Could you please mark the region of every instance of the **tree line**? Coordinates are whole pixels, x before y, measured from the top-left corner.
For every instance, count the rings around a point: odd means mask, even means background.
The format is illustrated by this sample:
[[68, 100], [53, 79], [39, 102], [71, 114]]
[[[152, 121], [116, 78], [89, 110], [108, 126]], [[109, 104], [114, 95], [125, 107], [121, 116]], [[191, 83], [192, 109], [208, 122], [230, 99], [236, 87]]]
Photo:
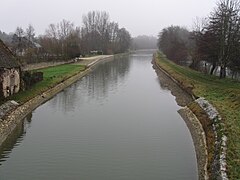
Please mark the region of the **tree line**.
[[24, 31], [21, 27], [17, 27], [15, 33], [11, 35], [11, 40], [9, 43], [9, 38], [6, 38], [6, 34], [0, 34], [8, 41], [7, 43], [15, 53], [17, 55], [24, 59], [24, 58], [30, 63], [39, 61], [56, 60], [64, 60], [76, 57], [88, 55], [92, 53], [97, 54], [108, 54], [121, 53], [125, 52], [129, 49], [131, 42], [131, 36], [129, 32], [124, 28], [119, 27], [118, 23], [110, 21], [110, 17], [108, 13], [103, 11], [92, 11], [82, 16], [83, 26], [75, 26], [73, 22], [64, 19], [60, 22], [55, 24], [50, 24], [43, 35], [36, 37], [34, 28], [31, 24]]
[[157, 49], [157, 37], [144, 35], [142, 35], [132, 38], [131, 49], [135, 50], [148, 49]]
[[240, 71], [240, 5], [239, 0], [220, 0], [216, 5], [214, 9], [208, 17], [201, 19], [197, 19], [194, 25], [194, 29], [192, 31], [188, 31], [186, 28], [178, 26], [172, 26], [165, 28], [159, 33], [158, 44], [159, 49], [170, 59], [176, 62], [185, 61], [192, 61], [191, 67], [196, 68], [200, 62], [206, 62], [211, 64], [211, 68], [210, 73], [211, 75], [219, 66], [220, 70], [219, 74], [220, 78], [225, 78], [227, 68], [234, 72]]

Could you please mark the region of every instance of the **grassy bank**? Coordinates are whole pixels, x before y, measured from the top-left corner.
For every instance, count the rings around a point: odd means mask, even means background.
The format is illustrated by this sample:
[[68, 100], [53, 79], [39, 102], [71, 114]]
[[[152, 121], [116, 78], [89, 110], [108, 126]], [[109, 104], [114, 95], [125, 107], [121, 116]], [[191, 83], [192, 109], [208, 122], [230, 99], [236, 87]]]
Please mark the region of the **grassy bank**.
[[50, 67], [39, 70], [37, 70], [43, 72], [43, 81], [39, 82], [34, 85], [29, 89], [25, 91], [23, 91], [11, 97], [11, 99], [12, 99], [18, 102], [23, 103], [32, 98], [42, 93], [48, 89], [55, 86], [56, 85], [62, 81], [84, 70], [85, 68], [85, 66], [76, 64], [66, 64], [57, 66], [53, 67]]
[[170, 61], [165, 58], [162, 54], [158, 53], [157, 57], [157, 61], [158, 65], [166, 71], [184, 86], [187, 90], [192, 92], [195, 96], [200, 97], [204, 97], [211, 103], [215, 106], [223, 118], [226, 128], [225, 132], [228, 138], [228, 143], [227, 158], [229, 178], [232, 179], [240, 179], [240, 116], [240, 83], [229, 79], [220, 79], [217, 77], [208, 75], [192, 70], [188, 68], [179, 66]]

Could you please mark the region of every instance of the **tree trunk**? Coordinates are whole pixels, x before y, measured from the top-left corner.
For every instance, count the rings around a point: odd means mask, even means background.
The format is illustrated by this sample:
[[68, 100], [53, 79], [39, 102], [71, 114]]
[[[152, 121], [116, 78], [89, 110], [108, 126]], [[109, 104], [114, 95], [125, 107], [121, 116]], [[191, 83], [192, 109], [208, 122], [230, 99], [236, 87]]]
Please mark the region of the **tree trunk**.
[[195, 70], [199, 70], [198, 67], [198, 65], [199, 61], [197, 60], [193, 60], [192, 64], [190, 65], [190, 69], [191, 68]]
[[216, 62], [213, 62], [210, 72], [210, 75], [213, 75], [213, 73], [216, 68]]
[[225, 65], [221, 65], [220, 74], [220, 78], [225, 78], [226, 76], [226, 66]]

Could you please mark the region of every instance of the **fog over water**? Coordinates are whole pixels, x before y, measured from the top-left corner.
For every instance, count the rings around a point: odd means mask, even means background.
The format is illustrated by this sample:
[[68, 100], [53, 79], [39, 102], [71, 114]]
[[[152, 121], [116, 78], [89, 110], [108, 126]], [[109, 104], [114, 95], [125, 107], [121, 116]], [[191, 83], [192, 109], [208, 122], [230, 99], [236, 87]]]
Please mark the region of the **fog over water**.
[[162, 28], [171, 25], [179, 25], [191, 28], [194, 20], [197, 17], [205, 17], [210, 13], [215, 5], [216, 0], [170, 0], [124, 0], [63, 0], [20, 0], [1, 0], [0, 25], [0, 30], [8, 33], [10, 32], [14, 32], [17, 26], [21, 26], [25, 29], [30, 22], [33, 26], [38, 34], [43, 34], [45, 30], [50, 23], [55, 23], [60, 22], [63, 18], [74, 22], [78, 27], [82, 24], [81, 20], [83, 14], [85, 14], [89, 11], [95, 10], [106, 11], [109, 13], [111, 20], [119, 23], [121, 27], [125, 27], [130, 32], [132, 36], [136, 36], [144, 34], [156, 36]]

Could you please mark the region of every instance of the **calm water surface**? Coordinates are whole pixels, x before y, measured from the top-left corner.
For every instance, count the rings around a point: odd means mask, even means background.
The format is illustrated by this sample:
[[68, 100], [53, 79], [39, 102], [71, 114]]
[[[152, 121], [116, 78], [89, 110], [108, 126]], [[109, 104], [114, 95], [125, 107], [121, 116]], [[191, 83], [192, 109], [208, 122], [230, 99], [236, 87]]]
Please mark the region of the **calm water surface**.
[[190, 133], [177, 111], [180, 107], [176, 104], [175, 99], [168, 90], [161, 88], [158, 78], [151, 64], [152, 53], [141, 52], [125, 57], [102, 63], [91, 73], [32, 112], [17, 129], [9, 141], [0, 150], [0, 180], [59, 180], [63, 179], [104, 180], [192, 180], [197, 179], [197, 170], [195, 152]]

